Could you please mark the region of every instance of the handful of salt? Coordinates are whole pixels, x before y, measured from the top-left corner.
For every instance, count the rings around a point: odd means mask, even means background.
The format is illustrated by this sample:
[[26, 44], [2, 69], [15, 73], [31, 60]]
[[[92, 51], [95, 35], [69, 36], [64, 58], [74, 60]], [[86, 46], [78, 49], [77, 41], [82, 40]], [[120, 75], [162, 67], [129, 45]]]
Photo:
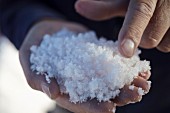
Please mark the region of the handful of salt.
[[120, 93], [120, 89], [124, 87], [124, 85], [131, 83], [136, 76], [141, 72], [146, 72], [150, 70], [149, 61], [140, 61], [139, 55], [141, 51], [137, 50], [135, 54], [132, 58], [126, 58], [121, 55], [118, 50], [118, 46], [117, 42], [108, 41], [104, 38], [97, 39], [96, 33], [92, 32], [81, 33], [77, 34], [66, 29], [62, 29], [62, 30], [52, 35], [45, 35], [40, 45], [33, 45], [30, 50], [31, 50], [30, 63], [31, 61], [31, 69], [38, 74], [45, 74], [47, 82], [50, 82], [50, 78], [57, 78], [56, 81], [59, 84], [61, 93], [68, 94], [71, 102], [84, 102], [88, 99], [97, 98], [98, 101], [108, 101], [116, 97]]

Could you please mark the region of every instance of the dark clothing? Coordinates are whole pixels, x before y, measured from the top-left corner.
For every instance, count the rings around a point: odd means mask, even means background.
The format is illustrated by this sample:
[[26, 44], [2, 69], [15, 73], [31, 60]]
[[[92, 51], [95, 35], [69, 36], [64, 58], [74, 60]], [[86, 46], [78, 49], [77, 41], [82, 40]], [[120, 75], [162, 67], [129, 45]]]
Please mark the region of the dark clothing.
[[[17, 49], [19, 49], [30, 27], [36, 22], [44, 18], [59, 18], [64, 19], [70, 21], [74, 21], [83, 24], [91, 29], [96, 31], [99, 36], [104, 36], [113, 41], [113, 37], [117, 37], [118, 33], [123, 21], [123, 18], [116, 18], [105, 21], [99, 22], [91, 21], [86, 19], [75, 12], [74, 6], [75, 0], [0, 0], [0, 26], [3, 34], [5, 34], [11, 41], [15, 45]], [[117, 113], [168, 113], [170, 105], [170, 68], [170, 53], [166, 54], [160, 52], [155, 49], [149, 50], [143, 50], [141, 58], [146, 59], [151, 61], [152, 71], [151, 81], [153, 82], [152, 87], [150, 93], [146, 95], [140, 103], [132, 104], [122, 107], [118, 108]]]
[[75, 21], [83, 24], [93, 30], [97, 31], [99, 35], [108, 36], [111, 40], [113, 36], [113, 34], [116, 38], [123, 19], [122, 18], [114, 19], [108, 21], [98, 22], [88, 20], [84, 18], [75, 12], [74, 8], [74, 4], [75, 0], [24, 0], [0, 0], [0, 23], [2, 32], [13, 42], [17, 49], [19, 49], [24, 39], [26, 34], [31, 26], [36, 22], [43, 19], [44, 18], [60, 18], [65, 19], [69, 21]]

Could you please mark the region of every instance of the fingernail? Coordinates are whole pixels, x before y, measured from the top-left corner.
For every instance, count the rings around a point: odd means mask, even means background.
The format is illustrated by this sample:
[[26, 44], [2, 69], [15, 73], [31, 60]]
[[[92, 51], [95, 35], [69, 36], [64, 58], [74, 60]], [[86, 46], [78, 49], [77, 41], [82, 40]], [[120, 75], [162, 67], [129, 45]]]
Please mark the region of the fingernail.
[[135, 44], [134, 43], [131, 39], [126, 39], [122, 42], [121, 47], [122, 45], [122, 50], [125, 56], [131, 57], [133, 55], [134, 51]]
[[49, 87], [44, 84], [41, 84], [42, 91], [46, 94], [51, 98], [51, 94], [49, 88]]

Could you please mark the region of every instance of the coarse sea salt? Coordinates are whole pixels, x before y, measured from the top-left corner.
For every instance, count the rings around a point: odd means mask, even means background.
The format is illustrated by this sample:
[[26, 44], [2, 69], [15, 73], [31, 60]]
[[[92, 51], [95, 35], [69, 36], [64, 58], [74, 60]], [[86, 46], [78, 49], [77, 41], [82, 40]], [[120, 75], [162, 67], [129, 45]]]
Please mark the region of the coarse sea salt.
[[[140, 61], [139, 55], [141, 51], [137, 50], [134, 56], [130, 58], [126, 58], [121, 55], [118, 50], [118, 42], [108, 41], [104, 38], [97, 38], [96, 33], [92, 32], [81, 33], [77, 34], [66, 29], [63, 29], [58, 32], [52, 35], [45, 35], [42, 41], [39, 46], [34, 45], [30, 48], [31, 52], [30, 58], [31, 66], [32, 71], [35, 71], [36, 73], [41, 75], [44, 74], [48, 83], [50, 83], [50, 78], [56, 78], [57, 82], [60, 87], [60, 92], [65, 94], [69, 94], [70, 101], [75, 103], [78, 102], [84, 102], [88, 99], [98, 98], [97, 99], [99, 102], [104, 101], [108, 101], [112, 98], [115, 98], [120, 93], [120, 89], [124, 87], [124, 85], [129, 84], [133, 81], [134, 77], [138, 76], [139, 72], [145, 72], [150, 70], [150, 65], [149, 61]], [[142, 90], [138, 90], [139, 94], [143, 94]]]
[[134, 85], [131, 85], [130, 84], [129, 89], [133, 91], [135, 87]]
[[138, 94], [142, 96], [143, 95], [145, 94], [144, 90], [142, 88], [138, 88]]

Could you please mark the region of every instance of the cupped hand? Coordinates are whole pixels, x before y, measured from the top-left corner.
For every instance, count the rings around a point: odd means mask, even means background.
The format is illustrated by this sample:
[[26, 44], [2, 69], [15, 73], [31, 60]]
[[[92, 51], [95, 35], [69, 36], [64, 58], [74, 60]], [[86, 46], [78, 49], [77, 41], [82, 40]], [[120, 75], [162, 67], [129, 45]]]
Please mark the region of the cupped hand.
[[93, 20], [102, 20], [109, 19], [115, 16], [125, 16], [125, 20], [118, 37], [119, 43], [119, 49], [122, 54], [126, 57], [131, 57], [138, 46], [149, 49], [150, 48], [155, 48], [155, 47], [159, 50], [163, 52], [170, 52], [170, 4], [170, 0], [78, 0], [75, 5], [76, 11], [83, 16]]
[[[55, 79], [51, 79], [51, 83], [47, 83], [44, 75], [38, 75], [30, 69], [30, 59], [29, 61], [30, 55], [30, 47], [33, 45], [39, 45], [42, 39], [45, 34], [52, 34], [65, 27], [75, 32], [83, 32], [87, 30], [84, 26], [80, 25], [81, 24], [67, 22], [59, 20], [42, 20], [33, 26], [29, 31], [19, 51], [19, 55], [21, 64], [28, 83], [32, 88], [43, 92], [47, 94], [50, 98], [55, 100], [56, 101], [58, 105], [71, 111], [77, 113], [111, 113], [113, 108], [114, 110], [116, 106], [121, 106], [132, 102], [136, 102], [142, 99], [142, 95], [139, 95], [138, 90], [140, 86], [146, 93], [150, 89], [149, 85], [147, 81], [150, 75], [149, 73], [139, 74], [139, 76], [134, 80], [132, 84], [134, 84], [134, 90], [130, 90], [128, 85], [124, 87], [121, 91], [120, 95], [110, 102], [102, 102], [100, 103], [96, 100], [95, 99], [87, 101], [88, 102], [74, 104], [69, 101], [69, 97], [68, 95], [60, 94], [59, 87]], [[141, 75], [145, 75], [146, 76], [141, 76]]]

